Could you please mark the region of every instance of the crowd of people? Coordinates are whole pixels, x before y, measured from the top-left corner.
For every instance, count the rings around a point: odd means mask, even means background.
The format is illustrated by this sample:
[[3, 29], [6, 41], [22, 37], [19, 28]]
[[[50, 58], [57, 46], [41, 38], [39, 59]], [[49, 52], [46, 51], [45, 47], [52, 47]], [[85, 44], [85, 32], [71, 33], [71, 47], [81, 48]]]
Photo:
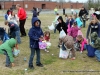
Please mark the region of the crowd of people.
[[[97, 8], [94, 12], [90, 14], [90, 19], [89, 17], [90, 22], [88, 26], [87, 32], [86, 35], [86, 39], [83, 35], [81, 29], [84, 27], [86, 27], [86, 21], [88, 20], [87, 15], [89, 14], [85, 8], [83, 6], [78, 14], [67, 15], [65, 12], [62, 14], [65, 15], [65, 21], [67, 22], [64, 22], [63, 17], [58, 14], [57, 9], [55, 9], [56, 18], [55, 19], [53, 22], [53, 24], [55, 24], [54, 32], [55, 34], [57, 29], [59, 31], [59, 35], [63, 30], [65, 34], [65, 35], [60, 37], [58, 40], [59, 40], [58, 47], [59, 47], [63, 50], [67, 51], [68, 49], [71, 53], [71, 59], [74, 60], [76, 59], [75, 55], [75, 51], [78, 50], [81, 52], [79, 53], [83, 53], [83, 52], [86, 48], [89, 43], [93, 48], [96, 48], [96, 52], [95, 54], [99, 60], [100, 58], [99, 56], [98, 58], [98, 52], [100, 55], [99, 46], [99, 45], [97, 41], [99, 41], [100, 33], [100, 24], [99, 22], [100, 18], [100, 14]], [[9, 9], [5, 15], [5, 25], [9, 26], [9, 30], [8, 35], [3, 28], [0, 28], [0, 47], [0, 53], [6, 55], [6, 67], [13, 66], [11, 67], [15, 66], [14, 61], [13, 52], [14, 48], [18, 49], [18, 44], [21, 44], [21, 37], [23, 37], [27, 35], [24, 28], [27, 16], [26, 11], [18, 4], [17, 3], [16, 8], [18, 10], [17, 14], [12, 8]], [[28, 33], [30, 45], [30, 49], [31, 53], [29, 59], [28, 67], [31, 69], [34, 69], [33, 62], [34, 56], [36, 51], [37, 58], [36, 59], [36, 65], [40, 67], [43, 67], [43, 65], [40, 60], [40, 50], [41, 48], [45, 50], [43, 51], [49, 52], [49, 50], [48, 49], [51, 43], [50, 42], [50, 31], [47, 31], [43, 32], [41, 26], [41, 21], [38, 17], [38, 16], [40, 12], [37, 11], [35, 7], [33, 7], [33, 14], [31, 22], [32, 26], [29, 31]], [[63, 11], [65, 11], [65, 7], [64, 9]], [[46, 44], [46, 45], [43, 44], [47, 43]], [[42, 46], [41, 44], [42, 42]], [[92, 10], [93, 12], [93, 9]], [[4, 33], [1, 33], [2, 32]]]

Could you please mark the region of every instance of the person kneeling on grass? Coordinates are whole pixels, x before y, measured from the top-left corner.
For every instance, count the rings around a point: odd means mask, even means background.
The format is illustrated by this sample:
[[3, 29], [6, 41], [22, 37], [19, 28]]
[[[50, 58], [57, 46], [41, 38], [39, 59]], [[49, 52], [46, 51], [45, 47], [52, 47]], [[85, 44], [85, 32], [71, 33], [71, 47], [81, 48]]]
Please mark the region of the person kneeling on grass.
[[10, 29], [10, 38], [16, 38], [17, 39], [17, 43], [20, 44], [21, 43], [20, 34], [20, 29], [17, 24], [16, 24], [12, 22], [5, 21], [5, 25], [8, 25]]
[[95, 32], [94, 31], [91, 35], [91, 38], [93, 41], [90, 45], [95, 48], [96, 48], [95, 55], [98, 61], [100, 62], [100, 38], [99, 38], [97, 33]]
[[65, 50], [70, 49], [72, 55], [71, 58], [73, 61], [75, 58], [75, 52], [74, 48], [75, 50], [74, 45], [73, 37], [68, 35], [67, 35], [64, 37], [60, 38], [60, 44], [62, 44], [62, 50]]
[[14, 61], [13, 53], [13, 49], [15, 46], [17, 50], [18, 49], [16, 40], [13, 38], [12, 38], [8, 40], [1, 45], [0, 46], [0, 54], [2, 54], [6, 55], [6, 65], [4, 66], [8, 67], [12, 66], [13, 68], [15, 66]]

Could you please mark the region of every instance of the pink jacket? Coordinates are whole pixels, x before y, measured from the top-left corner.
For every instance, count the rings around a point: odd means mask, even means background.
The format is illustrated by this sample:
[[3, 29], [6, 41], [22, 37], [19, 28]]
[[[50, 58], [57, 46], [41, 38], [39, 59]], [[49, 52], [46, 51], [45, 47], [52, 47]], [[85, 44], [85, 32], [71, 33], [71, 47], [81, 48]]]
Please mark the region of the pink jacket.
[[81, 51], [85, 50], [84, 49], [84, 45], [87, 44], [87, 41], [85, 37], [84, 39], [81, 43]]

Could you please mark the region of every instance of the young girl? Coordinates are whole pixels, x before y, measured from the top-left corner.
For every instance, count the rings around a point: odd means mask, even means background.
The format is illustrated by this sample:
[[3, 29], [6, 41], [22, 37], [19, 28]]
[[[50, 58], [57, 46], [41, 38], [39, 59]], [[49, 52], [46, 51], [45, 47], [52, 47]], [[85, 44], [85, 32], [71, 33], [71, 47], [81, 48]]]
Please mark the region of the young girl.
[[17, 13], [16, 15], [14, 11], [12, 11], [10, 15], [9, 15], [7, 20], [10, 22], [12, 22], [18, 25], [19, 19], [17, 15]]
[[44, 41], [46, 41], [47, 47], [45, 50], [46, 52], [50, 52], [46, 49], [49, 48], [51, 44], [50, 41], [50, 32], [49, 31], [45, 31], [44, 34]]
[[84, 49], [86, 49], [87, 40], [86, 39], [81, 36], [83, 35], [78, 35], [76, 39], [76, 43], [77, 41], [80, 45], [80, 52], [82, 53]]
[[81, 28], [83, 24], [83, 22], [82, 22], [80, 17], [76, 16], [78, 15], [76, 14], [75, 13], [74, 18], [77, 23], [78, 28]]
[[94, 17], [91, 21], [88, 27], [86, 38], [91, 41], [88, 41], [89, 43], [94, 41], [91, 40], [91, 36], [88, 35], [90, 35], [94, 32], [95, 32], [99, 35], [97, 36], [100, 37], [100, 25], [97, 18], [94, 16]]
[[80, 30], [77, 26], [77, 22], [74, 22], [72, 27], [71, 28], [70, 32], [70, 36], [72, 36], [74, 41], [76, 41], [77, 33], [78, 35], [78, 30]]
[[67, 27], [69, 23], [70, 25], [71, 28], [74, 22], [74, 20], [72, 16], [72, 15], [70, 15], [67, 20], [66, 23]]

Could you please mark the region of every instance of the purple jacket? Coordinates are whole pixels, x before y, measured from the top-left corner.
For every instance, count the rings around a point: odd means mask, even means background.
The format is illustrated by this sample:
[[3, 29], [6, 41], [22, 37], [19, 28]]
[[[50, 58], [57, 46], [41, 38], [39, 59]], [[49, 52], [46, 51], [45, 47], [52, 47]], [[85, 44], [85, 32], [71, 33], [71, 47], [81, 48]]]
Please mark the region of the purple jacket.
[[78, 33], [78, 29], [79, 30], [81, 29], [77, 27], [71, 27], [71, 31], [70, 36], [73, 36], [71, 37], [76, 38]]

